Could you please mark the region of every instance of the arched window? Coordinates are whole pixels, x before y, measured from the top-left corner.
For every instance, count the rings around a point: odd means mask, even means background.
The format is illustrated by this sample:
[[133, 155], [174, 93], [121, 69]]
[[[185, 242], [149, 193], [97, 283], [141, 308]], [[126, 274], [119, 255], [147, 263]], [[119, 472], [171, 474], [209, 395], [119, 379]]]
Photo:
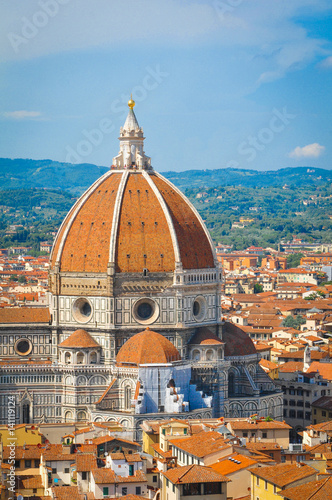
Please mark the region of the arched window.
[[65, 411], [65, 422], [71, 422], [72, 420], [72, 413], [71, 411], [67, 411], [66, 413]]
[[70, 352], [66, 352], [65, 355], [65, 362], [66, 364], [70, 364], [71, 362], [71, 354]]
[[196, 350], [193, 351], [192, 355], [192, 359], [196, 361], [199, 361], [200, 359], [200, 351], [196, 349]]
[[90, 355], [90, 364], [96, 364], [97, 362], [97, 354], [94, 350]]
[[206, 351], [206, 360], [208, 361], [212, 361], [214, 357], [214, 354], [212, 349], [210, 349]]
[[86, 421], [86, 413], [83, 411], [79, 411], [77, 415], [77, 421], [79, 422]]
[[77, 355], [77, 364], [83, 364], [84, 362], [84, 353], [80, 352], [78, 352]]

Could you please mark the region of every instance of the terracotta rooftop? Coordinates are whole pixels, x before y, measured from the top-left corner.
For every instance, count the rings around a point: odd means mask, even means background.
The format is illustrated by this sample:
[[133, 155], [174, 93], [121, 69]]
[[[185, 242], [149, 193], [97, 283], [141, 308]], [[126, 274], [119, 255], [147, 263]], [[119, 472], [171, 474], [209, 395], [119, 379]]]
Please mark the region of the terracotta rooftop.
[[167, 363], [181, 359], [179, 352], [171, 342], [162, 335], [147, 328], [146, 330], [133, 336], [122, 346], [117, 355], [116, 360], [117, 365], [134, 364], [132, 365]]
[[50, 313], [48, 308], [30, 307], [32, 308], [24, 307], [6, 307], [0, 309], [0, 324], [23, 323], [42, 323], [49, 324], [51, 319]]
[[250, 450], [251, 451], [253, 451], [258, 452], [256, 451], [263, 452], [270, 451], [281, 450], [281, 448], [279, 444], [274, 442], [250, 442], [246, 444], [246, 448]]
[[93, 339], [89, 333], [82, 329], [79, 329], [72, 333], [69, 337], [59, 344], [60, 347], [77, 348], [89, 348], [100, 347], [100, 345]]
[[247, 456], [238, 453], [234, 453], [226, 457], [211, 465], [211, 468], [217, 472], [225, 476], [246, 468], [251, 467], [257, 465], [257, 461]]
[[215, 452], [226, 449], [230, 446], [220, 434], [216, 432], [211, 431], [205, 432], [204, 431], [189, 437], [181, 438], [169, 438], [169, 444], [197, 457], [201, 458]]
[[162, 474], [174, 484], [180, 484], [212, 482], [226, 482], [230, 481], [230, 479], [217, 472], [210, 467], [202, 466], [194, 464], [194, 465], [172, 468]]
[[[52, 494], [52, 498], [56, 498], [56, 500], [84, 500], [85, 497], [83, 493], [79, 493], [78, 487], [76, 486], [57, 486], [51, 488]], [[91, 500], [95, 497], [90, 494], [92, 493], [87, 493], [86, 496], [87, 494], [86, 500]]]
[[[330, 421], [323, 422], [316, 424], [311, 425], [306, 428], [308, 429], [312, 429], [316, 431], [325, 432], [332, 431], [332, 420], [328, 420]], [[313, 405], [314, 406], [315, 406], [314, 402]], [[322, 399], [324, 398], [319, 398]]]
[[317, 473], [316, 469], [304, 464], [297, 464], [278, 464], [274, 466], [260, 467], [251, 469], [251, 473], [267, 481], [272, 483], [281, 488], [282, 488], [295, 482], [311, 476], [315, 476]]
[[307, 369], [307, 373], [311, 373], [318, 372], [324, 379], [328, 380], [332, 380], [332, 363], [326, 363], [315, 361], [313, 362], [312, 362], [308, 370]]
[[140, 454], [138, 453], [134, 453], [130, 454], [121, 452], [113, 452], [115, 453], [110, 453], [112, 460], [124, 460], [128, 462], [142, 462], [142, 458]]
[[[285, 359], [302, 360], [304, 359], [304, 355], [305, 349], [303, 349], [293, 352], [283, 352], [283, 353], [280, 357], [280, 358]], [[327, 352], [323, 352], [312, 350], [310, 352], [312, 361], [313, 360], [320, 360], [325, 358], [329, 355], [328, 354]]]
[[329, 410], [327, 411], [332, 410], [332, 397], [328, 396], [323, 396], [312, 403], [313, 408], [314, 407]]
[[42, 488], [43, 489], [42, 479], [40, 475], [36, 475], [38, 476], [26, 477], [20, 477], [18, 478], [19, 482], [19, 488], [30, 489], [38, 489]]
[[99, 469], [94, 469], [91, 471], [94, 477], [95, 483], [100, 484], [107, 484], [107, 483], [111, 484], [115, 483], [146, 482], [147, 480], [145, 474], [141, 470], [137, 470], [133, 476], [125, 476], [125, 477], [117, 475], [112, 469], [108, 468], [101, 468]]
[[93, 454], [85, 454], [77, 453], [76, 456], [76, 468], [77, 472], [85, 472], [97, 468], [97, 459], [95, 455]]
[[94, 438], [91, 440], [93, 444], [97, 445], [113, 441], [117, 441], [133, 445], [140, 446], [137, 442], [131, 441], [115, 436], [99, 436], [101, 437]]
[[326, 500], [332, 497], [332, 475], [319, 480], [313, 481], [291, 488], [287, 488], [283, 490], [280, 494], [286, 500]]
[[275, 363], [271, 361], [267, 360], [263, 358], [263, 359], [260, 360], [259, 363], [262, 368], [268, 370], [268, 371], [273, 370], [278, 368], [278, 365]]
[[263, 429], [291, 429], [290, 425], [286, 424], [286, 422], [282, 422], [274, 420], [275, 421], [267, 421], [256, 419], [258, 420], [239, 420], [231, 421], [226, 425], [235, 430], [248, 430]]
[[290, 361], [279, 365], [279, 373], [293, 373], [299, 371], [303, 371], [304, 363], [300, 361]]

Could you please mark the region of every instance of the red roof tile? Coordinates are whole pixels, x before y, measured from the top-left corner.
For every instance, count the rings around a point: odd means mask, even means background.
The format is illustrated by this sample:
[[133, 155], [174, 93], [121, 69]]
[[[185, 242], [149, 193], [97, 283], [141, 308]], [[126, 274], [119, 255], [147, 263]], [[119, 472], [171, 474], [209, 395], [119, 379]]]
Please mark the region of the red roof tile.
[[80, 348], [87, 348], [100, 347], [100, 345], [93, 339], [89, 333], [82, 329], [79, 329], [72, 333], [69, 337], [59, 344], [59, 347]]
[[295, 482], [311, 476], [315, 476], [317, 472], [314, 468], [304, 464], [278, 464], [272, 467], [270, 466], [251, 469], [251, 473], [278, 486], [278, 487], [282, 488]]
[[202, 466], [194, 464], [188, 466], [178, 467], [170, 469], [162, 474], [174, 484], [202, 483], [207, 482], [226, 482], [230, 481], [230, 479], [217, 472], [210, 467]]
[[172, 361], [176, 361], [181, 359], [179, 352], [171, 342], [162, 335], [147, 328], [146, 330], [131, 337], [121, 348], [117, 355], [116, 359], [117, 365], [133, 364], [135, 365], [157, 363], [168, 363]]
[[7, 307], [0, 309], [0, 324], [23, 323], [44, 323], [49, 324], [51, 318], [50, 313], [48, 308], [30, 307], [32, 308], [24, 307]]

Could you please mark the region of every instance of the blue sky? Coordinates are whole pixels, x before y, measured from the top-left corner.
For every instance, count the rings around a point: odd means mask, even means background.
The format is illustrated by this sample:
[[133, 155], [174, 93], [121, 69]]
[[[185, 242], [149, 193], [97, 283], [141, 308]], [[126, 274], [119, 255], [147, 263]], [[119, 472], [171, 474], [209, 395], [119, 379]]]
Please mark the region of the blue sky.
[[145, 151], [151, 157], [154, 168], [159, 171], [233, 167], [249, 169], [268, 170], [300, 165], [331, 168], [332, 4], [327, 0], [181, 0], [24, 0], [12, 0], [1, 4], [1, 76], [0, 97], [1, 157], [42, 159], [110, 165], [118, 150], [118, 133], [126, 114], [126, 103], [132, 91], [136, 103], [135, 112], [146, 136]]

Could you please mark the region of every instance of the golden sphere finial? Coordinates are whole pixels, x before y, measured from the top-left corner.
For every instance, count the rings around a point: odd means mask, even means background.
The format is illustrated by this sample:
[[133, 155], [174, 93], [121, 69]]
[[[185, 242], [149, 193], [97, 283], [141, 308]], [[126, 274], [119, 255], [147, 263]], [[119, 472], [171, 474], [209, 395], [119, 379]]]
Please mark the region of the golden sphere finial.
[[129, 101], [128, 102], [128, 107], [131, 109], [133, 109], [135, 105], [135, 101], [132, 99], [132, 95], [131, 93], [131, 97]]

